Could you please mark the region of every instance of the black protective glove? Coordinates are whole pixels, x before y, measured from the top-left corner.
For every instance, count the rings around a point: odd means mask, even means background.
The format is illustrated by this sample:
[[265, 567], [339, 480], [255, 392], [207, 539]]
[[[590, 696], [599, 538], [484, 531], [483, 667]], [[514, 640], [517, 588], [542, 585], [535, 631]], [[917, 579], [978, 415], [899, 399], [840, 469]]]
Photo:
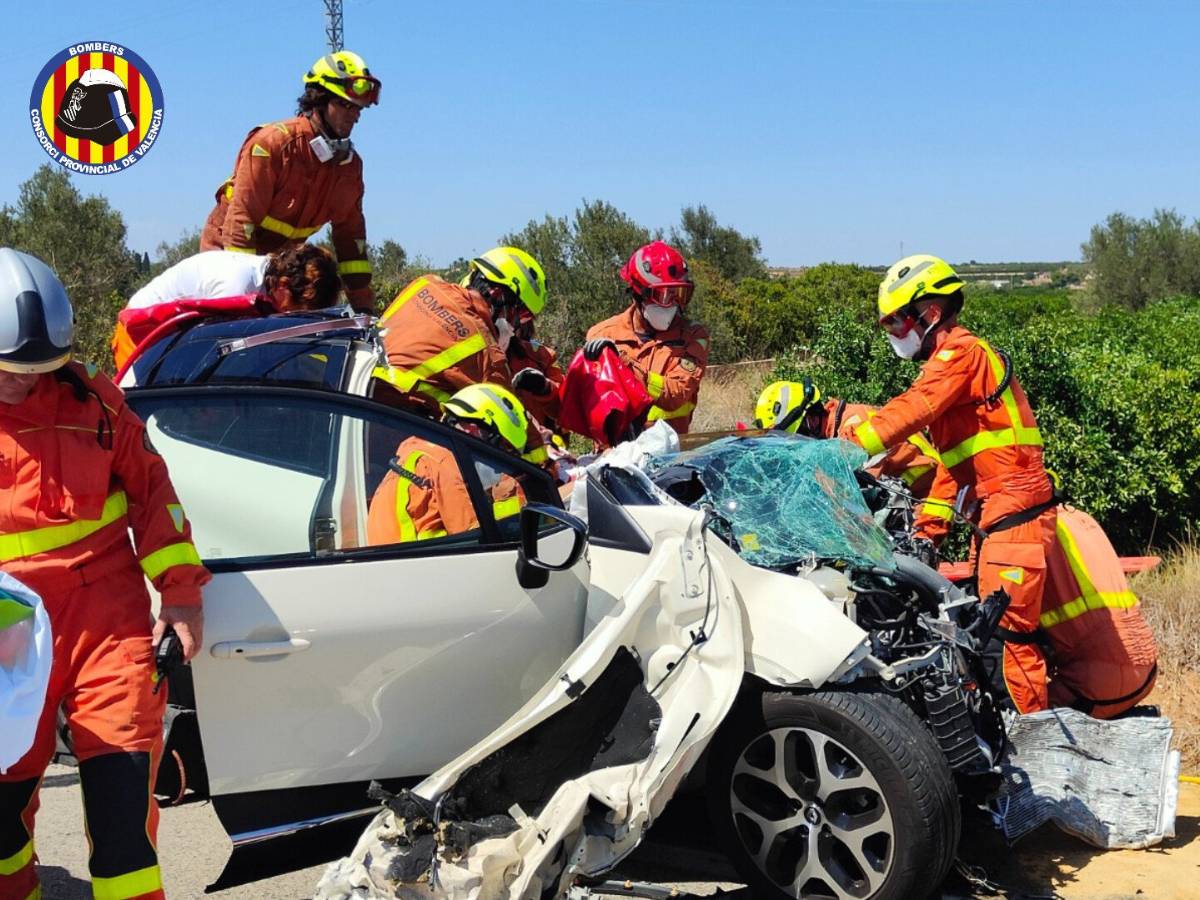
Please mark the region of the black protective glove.
[[521, 390], [535, 395], [542, 396], [548, 395], [552, 390], [550, 381], [542, 371], [534, 367], [525, 367], [512, 376], [512, 387], [517, 390]]
[[926, 538], [920, 537], [914, 537], [911, 541], [914, 556], [927, 566], [931, 568], [936, 569], [938, 565], [938, 552], [936, 547], [932, 541]]
[[611, 349], [616, 353], [617, 347], [613, 340], [606, 338], [595, 338], [587, 341], [584, 345], [583, 352], [585, 359], [590, 361], [594, 361], [598, 359], [606, 347]]

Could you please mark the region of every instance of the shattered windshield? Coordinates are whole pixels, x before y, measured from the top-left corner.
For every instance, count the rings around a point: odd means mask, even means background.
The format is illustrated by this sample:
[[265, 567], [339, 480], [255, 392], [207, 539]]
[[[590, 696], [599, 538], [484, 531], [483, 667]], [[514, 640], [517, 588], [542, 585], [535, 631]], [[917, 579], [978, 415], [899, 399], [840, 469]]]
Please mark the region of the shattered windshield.
[[716, 512], [727, 521], [743, 557], [754, 565], [775, 568], [811, 559], [842, 559], [859, 566], [895, 567], [889, 540], [875, 523], [863, 499], [854, 473], [867, 459], [865, 451], [843, 440], [809, 440], [786, 435], [769, 435], [750, 438], [727, 437], [697, 449], [656, 459], [652, 465], [652, 477], [661, 484], [661, 478], [687, 469], [697, 473]]

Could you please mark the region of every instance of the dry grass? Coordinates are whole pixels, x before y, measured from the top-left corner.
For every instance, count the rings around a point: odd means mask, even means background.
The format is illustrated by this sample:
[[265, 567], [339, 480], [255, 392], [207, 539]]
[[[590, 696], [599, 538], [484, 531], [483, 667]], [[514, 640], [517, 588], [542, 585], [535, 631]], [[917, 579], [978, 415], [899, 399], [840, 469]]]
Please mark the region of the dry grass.
[[748, 424], [752, 421], [755, 402], [759, 393], [767, 381], [774, 367], [774, 360], [769, 359], [709, 366], [704, 373], [696, 410], [691, 427], [691, 432], [706, 432], [733, 429], [739, 420]]
[[1200, 570], [1200, 543], [1189, 543], [1179, 547], [1155, 570], [1137, 575], [1131, 585], [1142, 600], [1144, 613], [1154, 631], [1159, 651], [1159, 673], [1156, 687], [1147, 702], [1158, 704], [1175, 725], [1177, 745], [1183, 755], [1183, 771], [1192, 775], [1200, 771], [1200, 705], [1196, 702], [1200, 693]]

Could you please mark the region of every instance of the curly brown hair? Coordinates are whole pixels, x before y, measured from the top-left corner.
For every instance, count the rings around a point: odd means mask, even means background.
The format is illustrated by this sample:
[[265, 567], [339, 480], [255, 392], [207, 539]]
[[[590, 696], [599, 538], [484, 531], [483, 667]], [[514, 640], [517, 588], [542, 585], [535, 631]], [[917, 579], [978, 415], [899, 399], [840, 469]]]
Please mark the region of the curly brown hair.
[[264, 293], [271, 297], [279, 286], [286, 286], [291, 294], [291, 300], [281, 312], [323, 309], [337, 304], [342, 286], [335, 259], [329, 251], [319, 246], [305, 243], [291, 246], [272, 255], [264, 275]]
[[304, 92], [297, 100], [297, 114], [303, 115], [315, 110], [322, 109], [335, 95], [324, 87], [314, 84], [307, 84]]

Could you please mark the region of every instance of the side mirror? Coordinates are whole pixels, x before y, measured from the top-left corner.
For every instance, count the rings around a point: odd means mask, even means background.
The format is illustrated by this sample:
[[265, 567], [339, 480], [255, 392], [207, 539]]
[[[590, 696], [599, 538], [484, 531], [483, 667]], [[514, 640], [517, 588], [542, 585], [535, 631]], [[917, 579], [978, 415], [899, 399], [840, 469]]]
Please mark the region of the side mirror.
[[[549, 582], [549, 571], [561, 571], [573, 567], [584, 551], [587, 541], [587, 525], [577, 517], [558, 508], [540, 504], [531, 504], [521, 509], [520, 526], [521, 537], [517, 563], [517, 574], [520, 585], [525, 588], [541, 588]], [[569, 539], [567, 530], [574, 533]]]

